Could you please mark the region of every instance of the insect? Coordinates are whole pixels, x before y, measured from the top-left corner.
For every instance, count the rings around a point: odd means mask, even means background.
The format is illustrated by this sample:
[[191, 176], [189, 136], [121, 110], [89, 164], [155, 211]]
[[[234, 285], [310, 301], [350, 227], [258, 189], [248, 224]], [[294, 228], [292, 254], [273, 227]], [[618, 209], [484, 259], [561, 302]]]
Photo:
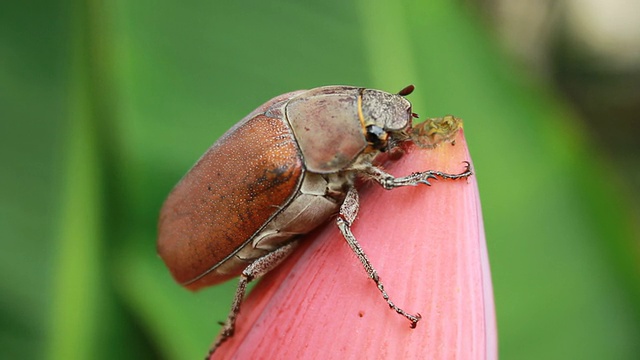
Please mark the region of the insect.
[[412, 120], [417, 117], [406, 97], [415, 89], [412, 85], [395, 94], [377, 90], [347, 86], [328, 86], [292, 92], [275, 97], [259, 107], [224, 134], [199, 160], [174, 188], [166, 200], [160, 213], [158, 233], [158, 252], [177, 282], [191, 290], [195, 290], [240, 276], [231, 310], [219, 336], [210, 350], [209, 355], [234, 333], [236, 321], [248, 283], [269, 272], [291, 253], [305, 235], [337, 214], [335, 221], [342, 234], [391, 308], [409, 321], [413, 329], [422, 316], [404, 311], [391, 301], [375, 270], [351, 231], [359, 206], [356, 178], [372, 179], [386, 189], [423, 184], [430, 185], [429, 179], [461, 179], [473, 175], [469, 162], [461, 173], [449, 174], [438, 171], [423, 171], [396, 178], [374, 164], [374, 159], [381, 153], [401, 154], [402, 145], [411, 142], [423, 148], [431, 148], [443, 142], [451, 142], [461, 125], [461, 120], [452, 116], [429, 119], [413, 127]]

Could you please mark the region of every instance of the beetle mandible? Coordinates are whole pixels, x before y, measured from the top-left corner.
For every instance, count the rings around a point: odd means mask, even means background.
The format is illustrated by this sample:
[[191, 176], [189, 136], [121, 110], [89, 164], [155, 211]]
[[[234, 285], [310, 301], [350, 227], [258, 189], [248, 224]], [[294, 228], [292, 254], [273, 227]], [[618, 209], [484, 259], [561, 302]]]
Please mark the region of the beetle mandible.
[[175, 187], [166, 200], [160, 213], [158, 233], [158, 252], [177, 282], [192, 290], [223, 282], [239, 275], [240, 279], [229, 315], [209, 354], [233, 334], [247, 284], [270, 271], [292, 252], [303, 236], [337, 213], [336, 222], [342, 234], [392, 309], [409, 320], [413, 329], [422, 316], [403, 311], [390, 300], [377, 274], [350, 229], [358, 211], [359, 203], [355, 182], [358, 177], [372, 179], [386, 189], [423, 184], [430, 185], [429, 179], [460, 179], [472, 175], [470, 164], [460, 174], [449, 174], [438, 171], [417, 172], [405, 177], [393, 177], [374, 164], [375, 157], [384, 152], [399, 152], [404, 142], [412, 142], [423, 148], [430, 148], [441, 142], [452, 141], [462, 121], [451, 116], [428, 120], [416, 126], [411, 125], [415, 115], [410, 102], [405, 97], [415, 89], [411, 84], [396, 94], [353, 86], [329, 86], [297, 91], [277, 96], [256, 109], [224, 134], [197, 162]]

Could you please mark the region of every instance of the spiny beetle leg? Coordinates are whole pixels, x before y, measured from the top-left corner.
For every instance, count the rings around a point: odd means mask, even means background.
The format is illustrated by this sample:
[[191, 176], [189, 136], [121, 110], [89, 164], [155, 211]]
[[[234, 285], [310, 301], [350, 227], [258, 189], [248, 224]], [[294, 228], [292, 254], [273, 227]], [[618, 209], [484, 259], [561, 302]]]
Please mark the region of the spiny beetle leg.
[[473, 174], [470, 163], [465, 160], [466, 167], [463, 172], [456, 174], [451, 174], [438, 171], [428, 170], [428, 171], [412, 173], [411, 175], [397, 178], [392, 175], [385, 172], [379, 168], [374, 166], [370, 166], [363, 171], [367, 176], [379, 183], [382, 187], [388, 190], [403, 186], [415, 186], [420, 184], [431, 185], [428, 179], [449, 179], [453, 180], [470, 177]]
[[359, 206], [358, 194], [356, 188], [351, 188], [348, 193], [340, 209], [336, 222], [343, 236], [362, 264], [368, 275], [375, 283], [378, 289], [391, 309], [408, 319], [411, 323], [411, 328], [415, 328], [418, 322], [421, 318], [420, 314], [413, 315], [406, 312], [394, 304], [390, 299], [376, 271], [353, 234], [350, 228], [353, 221], [356, 218]]
[[285, 245], [257, 259], [246, 268], [241, 275], [231, 308], [226, 321], [220, 334], [213, 345], [210, 349], [205, 359], [209, 359], [219, 346], [231, 337], [235, 331], [235, 325], [246, 291], [247, 285], [252, 281], [259, 278], [270, 271], [282, 262], [298, 245], [298, 241], [296, 240]]

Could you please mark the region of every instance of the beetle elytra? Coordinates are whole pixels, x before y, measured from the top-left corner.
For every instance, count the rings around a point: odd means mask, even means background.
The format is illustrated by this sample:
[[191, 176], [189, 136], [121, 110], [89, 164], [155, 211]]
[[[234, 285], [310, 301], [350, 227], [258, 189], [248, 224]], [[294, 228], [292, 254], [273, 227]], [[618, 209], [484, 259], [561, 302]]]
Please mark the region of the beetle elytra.
[[429, 179], [462, 179], [473, 175], [469, 163], [461, 173], [449, 174], [438, 171], [423, 171], [396, 178], [374, 164], [374, 159], [383, 152], [394, 154], [402, 151], [403, 143], [412, 142], [422, 148], [431, 148], [443, 142], [451, 142], [461, 125], [461, 120], [452, 116], [432, 118], [413, 127], [412, 105], [405, 97], [413, 91], [413, 86], [408, 86], [397, 94], [351, 86], [327, 86], [306, 90], [301, 90], [277, 96], [256, 109], [224, 134], [199, 160], [174, 188], [161, 209], [158, 231], [158, 251], [177, 282], [192, 290], [223, 282], [233, 277], [240, 276], [232, 307], [221, 333], [211, 349], [210, 354], [234, 333], [236, 320], [248, 283], [272, 270], [293, 251], [303, 236], [337, 214], [335, 223], [392, 310], [409, 320], [414, 329], [421, 315], [406, 312], [392, 302], [373, 267], [351, 231], [359, 209], [358, 193], [355, 184], [357, 178], [372, 179], [386, 189], [423, 184], [430, 185]]

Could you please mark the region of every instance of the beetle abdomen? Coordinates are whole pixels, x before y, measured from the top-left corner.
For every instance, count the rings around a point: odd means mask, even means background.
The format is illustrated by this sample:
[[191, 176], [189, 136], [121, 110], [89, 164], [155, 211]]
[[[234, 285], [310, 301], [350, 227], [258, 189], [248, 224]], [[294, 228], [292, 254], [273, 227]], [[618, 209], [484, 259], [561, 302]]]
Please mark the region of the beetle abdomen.
[[337, 213], [340, 204], [346, 194], [337, 192], [329, 195], [328, 191], [330, 187], [345, 188], [346, 184], [351, 184], [352, 179], [347, 176], [335, 176], [330, 180], [319, 174], [306, 172], [299, 190], [292, 200], [255, 235], [252, 240], [233, 256], [227, 260], [214, 270], [222, 279], [228, 274], [238, 275], [251, 263], [290, 242], [300, 235], [306, 234], [325, 222], [329, 217]]
[[212, 146], [176, 186], [163, 205], [160, 216], [158, 240], [158, 251], [177, 281], [186, 286], [195, 281], [197, 285], [189, 288], [196, 288], [221, 282], [238, 274], [221, 275], [212, 270], [237, 252], [257, 232], [290, 201], [293, 195], [298, 191], [304, 170], [300, 152], [286, 121], [260, 115], [244, 121], [229, 131]]

